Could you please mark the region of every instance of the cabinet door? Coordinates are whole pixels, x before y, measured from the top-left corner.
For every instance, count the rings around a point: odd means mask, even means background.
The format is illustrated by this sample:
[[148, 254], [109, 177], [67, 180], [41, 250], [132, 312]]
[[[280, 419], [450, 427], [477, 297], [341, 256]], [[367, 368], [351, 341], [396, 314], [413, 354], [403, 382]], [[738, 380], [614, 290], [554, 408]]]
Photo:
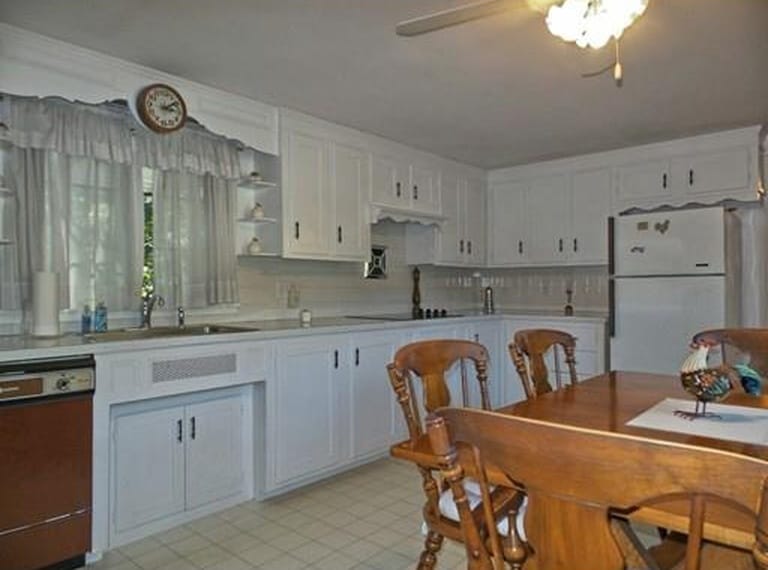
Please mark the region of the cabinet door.
[[190, 405], [186, 407], [187, 480], [186, 484], [187, 508], [192, 509], [208, 503], [240, 493], [244, 489], [243, 446], [243, 412], [242, 399], [239, 394], [228, 397]]
[[[507, 352], [500, 339], [501, 327], [499, 323], [477, 323], [469, 326], [467, 338], [483, 345], [489, 352], [488, 372], [488, 389], [492, 407], [496, 408], [502, 404], [502, 359], [507, 358]], [[475, 407], [481, 407], [481, 397], [478, 383], [474, 381], [470, 383], [471, 405]]]
[[732, 191], [748, 188], [750, 181], [750, 156], [747, 148], [736, 148], [681, 158], [673, 161], [673, 173], [676, 184], [682, 184], [685, 188], [685, 192], [692, 195]]
[[408, 182], [408, 169], [398, 159], [382, 154], [373, 153], [371, 160], [372, 201], [379, 204], [404, 208], [409, 207], [410, 201], [410, 193], [407, 188]]
[[437, 179], [437, 174], [435, 170], [423, 165], [411, 165], [411, 181], [410, 189], [411, 207], [413, 210], [437, 213], [440, 206], [439, 201]]
[[532, 180], [528, 191], [527, 214], [533, 222], [530, 228], [530, 243], [529, 260], [537, 264], [550, 264], [563, 262], [568, 258], [568, 252], [567, 243], [570, 237], [570, 215], [571, 209], [569, 183], [568, 177], [564, 175], [539, 177]]
[[619, 200], [623, 202], [630, 202], [637, 199], [652, 198], [664, 198], [672, 195], [672, 183], [670, 173], [670, 161], [661, 159], [637, 163], [619, 168], [618, 193]]
[[284, 131], [285, 138], [283, 154], [284, 254], [288, 256], [327, 256], [329, 252], [329, 243], [327, 216], [328, 210], [327, 153], [326, 141], [321, 137], [309, 132], [289, 128]]
[[112, 510], [115, 532], [122, 532], [183, 511], [185, 506], [184, 455], [184, 411], [182, 406], [136, 413], [117, 417], [112, 421], [113, 437], [112, 470], [113, 500]]
[[488, 236], [489, 260], [489, 265], [523, 265], [527, 263], [529, 247], [527, 229], [528, 217], [526, 211], [526, 197], [528, 186], [525, 182], [509, 182], [496, 185], [489, 189], [487, 214], [489, 232]]
[[364, 260], [368, 258], [368, 220], [364, 218], [363, 199], [369, 195], [369, 177], [368, 154], [362, 149], [338, 143], [332, 144], [331, 177], [333, 192], [333, 209], [335, 215], [331, 238], [333, 245], [334, 257], [344, 259], [357, 259]]
[[485, 254], [486, 228], [485, 218], [486, 208], [484, 181], [469, 179], [467, 183], [464, 204], [464, 230], [466, 242], [466, 259], [468, 264], [474, 266], [485, 265]]
[[587, 264], [606, 264], [608, 260], [607, 246], [608, 242], [607, 230], [607, 220], [610, 214], [611, 169], [595, 170], [575, 173], [572, 178], [572, 236], [567, 245], [571, 262]]
[[463, 216], [464, 200], [463, 181], [448, 172], [443, 172], [440, 186], [442, 210], [442, 215], [446, 217], [437, 233], [437, 262], [449, 265], [461, 265], [464, 261], [466, 249], [466, 243], [463, 228]]
[[353, 340], [350, 346], [352, 358], [351, 369], [351, 410], [350, 417], [351, 455], [356, 458], [385, 450], [407, 431], [400, 407], [396, 402], [394, 393], [388, 378], [386, 367], [391, 361], [397, 349], [404, 344], [402, 335], [398, 333], [367, 333]]
[[276, 380], [273, 385], [274, 397], [272, 411], [273, 439], [276, 483], [282, 483], [333, 466], [341, 460], [339, 440], [339, 384], [343, 382], [342, 376], [345, 372], [344, 355], [341, 350], [342, 342], [324, 339], [314, 340], [309, 339], [292, 342], [285, 342], [278, 347]]

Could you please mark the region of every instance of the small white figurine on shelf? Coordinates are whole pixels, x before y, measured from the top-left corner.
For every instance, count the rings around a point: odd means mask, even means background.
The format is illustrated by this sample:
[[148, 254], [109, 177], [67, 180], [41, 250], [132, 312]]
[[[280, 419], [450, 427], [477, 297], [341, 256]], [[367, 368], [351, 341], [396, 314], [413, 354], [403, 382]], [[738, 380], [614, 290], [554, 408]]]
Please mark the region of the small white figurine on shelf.
[[256, 203], [254, 207], [251, 211], [251, 218], [254, 219], [260, 219], [264, 218], [264, 210], [263, 206], [259, 203]]
[[247, 249], [249, 255], [259, 255], [262, 251], [261, 243], [257, 237], [253, 237], [248, 245]]

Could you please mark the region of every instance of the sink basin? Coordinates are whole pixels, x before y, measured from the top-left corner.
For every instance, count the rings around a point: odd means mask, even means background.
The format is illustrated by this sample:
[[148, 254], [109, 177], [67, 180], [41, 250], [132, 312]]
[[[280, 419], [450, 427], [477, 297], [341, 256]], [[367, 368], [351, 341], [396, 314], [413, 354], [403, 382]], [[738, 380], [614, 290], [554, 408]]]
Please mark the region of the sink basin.
[[135, 340], [169, 337], [209, 335], [254, 331], [259, 330], [252, 327], [245, 327], [233, 325], [207, 324], [198, 324], [181, 327], [169, 326], [161, 326], [149, 328], [133, 328], [119, 329], [98, 333], [83, 335], [88, 342], [101, 342]]

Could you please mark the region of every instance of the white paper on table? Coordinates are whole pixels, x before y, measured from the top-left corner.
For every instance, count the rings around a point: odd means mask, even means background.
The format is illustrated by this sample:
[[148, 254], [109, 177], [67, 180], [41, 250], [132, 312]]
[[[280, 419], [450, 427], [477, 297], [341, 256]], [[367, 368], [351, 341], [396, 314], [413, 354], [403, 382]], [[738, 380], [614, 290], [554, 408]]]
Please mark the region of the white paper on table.
[[674, 415], [675, 410], [693, 412], [696, 401], [690, 400], [667, 398], [629, 421], [626, 426], [640, 427], [753, 444], [768, 445], [768, 409], [720, 404], [707, 404], [707, 410], [721, 417], [700, 417], [693, 420]]

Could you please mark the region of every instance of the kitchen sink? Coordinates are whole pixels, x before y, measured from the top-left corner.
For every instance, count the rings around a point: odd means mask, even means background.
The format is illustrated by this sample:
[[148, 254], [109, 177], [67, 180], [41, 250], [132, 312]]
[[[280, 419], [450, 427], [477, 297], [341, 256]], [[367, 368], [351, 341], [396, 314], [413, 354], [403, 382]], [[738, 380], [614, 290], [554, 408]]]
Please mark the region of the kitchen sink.
[[129, 328], [112, 330], [104, 332], [87, 334], [83, 337], [89, 342], [103, 342], [147, 339], [169, 337], [211, 335], [255, 331], [260, 330], [256, 328], [232, 325], [210, 324], [195, 324], [182, 327], [170, 326], [161, 326], [149, 328]]

